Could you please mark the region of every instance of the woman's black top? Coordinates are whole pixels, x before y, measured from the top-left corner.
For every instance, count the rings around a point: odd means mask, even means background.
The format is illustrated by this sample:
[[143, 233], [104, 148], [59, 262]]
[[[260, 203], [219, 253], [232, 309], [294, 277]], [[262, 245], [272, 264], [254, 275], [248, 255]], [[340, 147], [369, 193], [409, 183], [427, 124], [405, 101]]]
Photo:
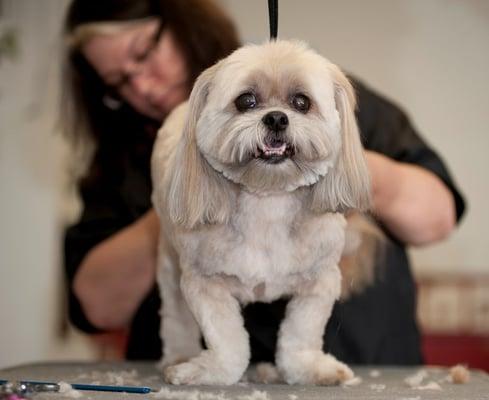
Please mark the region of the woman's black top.
[[[383, 259], [382, 274], [378, 274], [375, 282], [361, 294], [336, 304], [326, 329], [324, 344], [325, 349], [345, 362], [355, 364], [422, 364], [420, 336], [416, 320], [416, 289], [404, 244], [386, 232], [390, 239]], [[86, 332], [98, 332], [87, 320], [71, 288], [74, 276], [83, 258], [92, 247], [138, 219], [150, 206], [151, 183], [149, 173], [149, 151], [135, 151], [119, 163], [118, 179], [101, 179], [92, 185], [83, 185], [80, 190], [84, 208], [79, 222], [67, 229], [65, 237], [65, 263], [69, 296], [69, 314], [73, 325]], [[405, 114], [393, 104], [376, 94], [359, 82], [354, 81], [358, 98], [357, 119], [365, 148], [384, 154], [392, 159], [421, 166], [439, 176], [453, 194], [458, 222], [464, 211], [464, 201], [441, 158], [418, 135]], [[250, 304], [243, 309], [245, 324], [249, 332], [252, 351], [252, 361], [273, 360], [279, 324], [284, 315], [286, 300], [280, 300], [270, 304], [260, 303]], [[161, 357], [161, 343], [159, 337], [159, 315], [160, 301], [156, 285], [140, 306], [132, 321], [126, 357], [130, 359], [144, 359], [155, 360]]]

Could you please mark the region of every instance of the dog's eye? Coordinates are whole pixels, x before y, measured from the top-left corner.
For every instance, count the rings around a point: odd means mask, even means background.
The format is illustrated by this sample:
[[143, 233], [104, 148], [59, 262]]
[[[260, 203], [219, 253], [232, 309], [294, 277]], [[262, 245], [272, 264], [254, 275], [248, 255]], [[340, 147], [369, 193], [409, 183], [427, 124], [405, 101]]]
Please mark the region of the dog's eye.
[[257, 100], [255, 95], [252, 93], [244, 93], [239, 96], [235, 101], [235, 105], [238, 111], [243, 112], [255, 108], [257, 104]]
[[293, 96], [291, 101], [294, 108], [299, 111], [303, 113], [307, 113], [310, 108], [311, 103], [309, 98], [306, 96], [302, 94], [297, 94]]

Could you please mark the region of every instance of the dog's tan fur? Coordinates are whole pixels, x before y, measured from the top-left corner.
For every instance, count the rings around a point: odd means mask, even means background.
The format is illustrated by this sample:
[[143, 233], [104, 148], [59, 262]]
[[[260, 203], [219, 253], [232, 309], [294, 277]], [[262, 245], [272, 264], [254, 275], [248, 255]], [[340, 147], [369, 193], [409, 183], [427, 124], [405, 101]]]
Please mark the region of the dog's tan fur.
[[[239, 380], [249, 363], [250, 349], [239, 305], [257, 301], [269, 302], [284, 296], [291, 297], [278, 337], [276, 363], [281, 377], [289, 383], [329, 384], [349, 379], [354, 375], [347, 366], [322, 351], [324, 329], [335, 301], [341, 294], [341, 277], [338, 265], [344, 245], [346, 221], [342, 213], [348, 209], [368, 209], [370, 197], [370, 184], [354, 115], [355, 101], [352, 86], [338, 68], [303, 44], [296, 42], [279, 41], [257, 46], [243, 47], [202, 74], [196, 82], [188, 104], [175, 109], [159, 133], [152, 160], [154, 194], [153, 202], [161, 220], [158, 280], [163, 303], [161, 335], [164, 343], [165, 380], [175, 384], [232, 384]], [[284, 135], [295, 150], [295, 155], [277, 164], [270, 164], [256, 157], [257, 149], [262, 148], [268, 130], [262, 122], [263, 115], [273, 110], [285, 113], [290, 121]], [[259, 108], [239, 113], [233, 101], [245, 91], [256, 91], [260, 99]], [[311, 100], [311, 108], [306, 114], [291, 108], [289, 97], [294, 92], [306, 93]], [[201, 351], [199, 345], [199, 330], [203, 335], [208, 349]]]

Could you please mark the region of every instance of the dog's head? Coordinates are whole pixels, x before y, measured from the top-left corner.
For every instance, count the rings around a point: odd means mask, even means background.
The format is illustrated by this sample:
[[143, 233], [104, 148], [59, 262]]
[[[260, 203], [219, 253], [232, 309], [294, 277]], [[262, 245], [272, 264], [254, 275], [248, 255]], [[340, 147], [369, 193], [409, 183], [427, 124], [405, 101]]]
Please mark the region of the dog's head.
[[289, 191], [308, 186], [311, 209], [316, 212], [343, 211], [349, 209], [365, 209], [369, 203], [369, 180], [354, 114], [355, 100], [353, 88], [343, 73], [334, 65], [300, 42], [277, 41], [261, 45], [254, 45], [243, 47], [202, 73], [195, 85], [190, 97], [189, 112], [177, 156], [181, 159], [181, 167], [172, 177], [169, 194], [170, 215], [175, 222], [191, 227], [198, 223], [217, 223], [225, 221], [232, 207], [229, 200], [234, 186], [238, 185], [251, 192], [266, 194]]

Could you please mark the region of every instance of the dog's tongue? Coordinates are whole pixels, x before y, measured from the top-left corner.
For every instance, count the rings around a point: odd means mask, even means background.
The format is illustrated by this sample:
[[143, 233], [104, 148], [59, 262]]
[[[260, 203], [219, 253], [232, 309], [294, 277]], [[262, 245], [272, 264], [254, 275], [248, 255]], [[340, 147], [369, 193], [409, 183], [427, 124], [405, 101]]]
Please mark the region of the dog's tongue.
[[271, 137], [266, 137], [264, 141], [265, 148], [266, 147], [270, 149], [276, 149], [281, 147], [286, 144], [281, 140], [277, 138]]
[[276, 142], [269, 143], [265, 143], [263, 148], [263, 152], [268, 155], [269, 154], [279, 154], [279, 155], [284, 153], [286, 149], [286, 143], [282, 142], [274, 141]]

